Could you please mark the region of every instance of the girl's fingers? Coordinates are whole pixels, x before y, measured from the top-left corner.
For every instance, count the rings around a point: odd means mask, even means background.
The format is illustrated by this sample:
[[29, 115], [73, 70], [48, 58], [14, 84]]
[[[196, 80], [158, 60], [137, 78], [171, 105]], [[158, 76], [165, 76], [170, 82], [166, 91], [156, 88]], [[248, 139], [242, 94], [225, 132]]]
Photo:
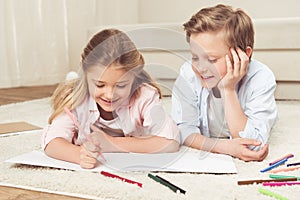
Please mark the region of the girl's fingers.
[[93, 132], [102, 132], [100, 133], [104, 132], [99, 128], [93, 124], [90, 124], [90, 127]]
[[94, 158], [89, 157], [85, 156], [87, 157], [82, 157], [80, 161], [80, 165], [82, 168], [91, 169], [89, 168], [94, 168], [98, 163], [98, 161]]
[[97, 159], [98, 155], [98, 151], [94, 151], [94, 152], [87, 150], [85, 146], [84, 148], [84, 144], [80, 152], [80, 159], [84, 159], [89, 158], [92, 160]]

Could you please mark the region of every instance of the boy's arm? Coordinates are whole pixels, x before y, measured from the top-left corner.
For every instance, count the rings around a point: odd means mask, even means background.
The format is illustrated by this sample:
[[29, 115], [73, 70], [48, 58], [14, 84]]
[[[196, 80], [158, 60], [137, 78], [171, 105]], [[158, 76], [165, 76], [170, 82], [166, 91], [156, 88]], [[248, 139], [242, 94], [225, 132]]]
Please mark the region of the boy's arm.
[[240, 137], [239, 132], [244, 130], [247, 122], [247, 117], [241, 107], [236, 90], [236, 86], [243, 77], [247, 74], [249, 63], [249, 58], [245, 52], [238, 48], [236, 50], [230, 47], [230, 54], [226, 55], [227, 73], [223, 78], [219, 87], [221, 87], [221, 93], [223, 97], [224, 101], [224, 109], [226, 121], [232, 138], [236, 138]]
[[254, 146], [258, 146], [262, 144], [256, 140], [243, 138], [238, 138], [230, 140], [226, 139], [219, 139], [209, 138], [200, 134], [196, 133], [195, 133], [186, 138], [184, 145], [201, 150], [210, 152], [214, 153], [227, 154], [245, 161], [262, 161], [268, 154], [268, 145], [265, 145], [261, 150], [257, 151], [250, 150], [248, 147], [249, 145]]
[[[271, 71], [262, 67], [256, 70], [258, 71], [253, 71], [256, 64], [252, 65], [252, 71], [245, 81], [246, 87], [245, 85], [243, 93], [248, 94], [241, 99], [239, 99], [235, 89], [240, 80], [245, 76], [248, 71], [249, 62], [248, 57], [245, 52], [244, 52], [239, 49], [235, 50], [231, 49], [231, 53], [233, 61], [232, 64], [228, 56], [226, 57], [227, 65], [227, 73], [222, 81], [223, 87], [221, 91], [224, 98], [224, 108], [226, 120], [232, 137], [235, 138], [250, 138], [255, 139], [265, 144], [268, 139], [270, 130], [273, 125], [277, 115], [276, 102], [275, 104], [274, 93], [276, 86], [275, 78]], [[243, 109], [240, 102], [241, 100], [243, 103]]]

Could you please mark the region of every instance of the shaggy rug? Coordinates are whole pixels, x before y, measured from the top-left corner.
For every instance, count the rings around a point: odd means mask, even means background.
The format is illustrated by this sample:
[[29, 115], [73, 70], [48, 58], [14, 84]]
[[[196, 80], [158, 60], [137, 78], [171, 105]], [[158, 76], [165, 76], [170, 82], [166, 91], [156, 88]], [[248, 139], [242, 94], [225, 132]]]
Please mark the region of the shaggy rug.
[[[148, 172], [118, 172], [118, 175], [143, 183], [143, 187], [141, 188], [135, 185], [125, 183], [119, 180], [106, 177], [94, 172], [64, 170], [45, 167], [40, 167], [5, 163], [4, 161], [12, 157], [31, 151], [40, 149], [40, 135], [32, 132], [25, 132], [18, 135], [4, 136], [0, 137], [0, 163], [0, 185], [11, 185], [22, 187], [32, 188], [43, 191], [50, 191], [54, 193], [72, 194], [73, 196], [84, 197], [91, 199], [246, 199], [273, 199], [258, 192], [258, 189], [262, 187], [273, 192], [281, 195], [289, 199], [299, 199], [300, 193], [300, 185], [275, 187], [268, 187], [257, 184], [239, 186], [236, 182], [240, 180], [259, 179], [264, 179], [269, 178], [269, 173], [261, 173], [260, 170], [265, 168], [269, 162], [289, 153], [296, 155], [288, 161], [291, 162], [300, 162], [300, 141], [298, 135], [300, 126], [299, 122], [300, 116], [300, 102], [286, 101], [278, 101], [279, 116], [277, 121], [272, 131], [271, 137], [269, 141], [270, 149], [268, 157], [263, 162], [246, 162], [236, 159], [233, 160], [239, 173], [235, 174], [223, 174], [219, 175], [211, 174], [185, 173], [153, 173], [165, 178], [185, 190], [186, 194], [178, 194], [147, 177]], [[51, 111], [49, 104], [49, 98], [25, 102], [0, 106], [0, 123], [23, 121], [42, 127], [46, 125], [48, 117]], [[279, 173], [286, 175], [300, 176], [300, 170]], [[167, 109], [169, 109], [170, 103], [170, 99], [165, 99], [164, 102]]]

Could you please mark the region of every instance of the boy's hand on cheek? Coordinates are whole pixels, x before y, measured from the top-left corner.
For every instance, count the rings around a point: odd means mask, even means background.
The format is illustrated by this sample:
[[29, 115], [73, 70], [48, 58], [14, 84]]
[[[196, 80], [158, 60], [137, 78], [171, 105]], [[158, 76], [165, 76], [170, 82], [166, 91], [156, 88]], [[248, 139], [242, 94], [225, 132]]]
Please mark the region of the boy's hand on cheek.
[[237, 50], [230, 48], [230, 52], [232, 56], [232, 62], [231, 60], [229, 56], [230, 55], [226, 55], [226, 59], [227, 71], [226, 75], [222, 78], [221, 83], [220, 82], [221, 86], [224, 90], [231, 90], [231, 91], [235, 90], [235, 87], [238, 82], [245, 76], [248, 70], [249, 58], [240, 48], [237, 48]]

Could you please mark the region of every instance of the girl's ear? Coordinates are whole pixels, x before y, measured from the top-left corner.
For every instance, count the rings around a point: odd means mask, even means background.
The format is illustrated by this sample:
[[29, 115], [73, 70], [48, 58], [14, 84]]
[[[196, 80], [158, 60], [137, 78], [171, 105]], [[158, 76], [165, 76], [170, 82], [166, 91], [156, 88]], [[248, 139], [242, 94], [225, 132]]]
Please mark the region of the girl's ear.
[[246, 49], [246, 53], [248, 57], [251, 57], [253, 49], [252, 51], [252, 48], [249, 46], [247, 46]]

